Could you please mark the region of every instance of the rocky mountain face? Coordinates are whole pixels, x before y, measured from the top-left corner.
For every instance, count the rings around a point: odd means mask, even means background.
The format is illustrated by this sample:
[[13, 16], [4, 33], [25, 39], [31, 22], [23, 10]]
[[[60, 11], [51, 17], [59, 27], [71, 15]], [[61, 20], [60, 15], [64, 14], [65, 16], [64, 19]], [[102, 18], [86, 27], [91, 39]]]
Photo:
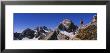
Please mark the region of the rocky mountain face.
[[64, 19], [58, 26], [54, 31], [53, 31], [45, 26], [36, 27], [34, 30], [33, 28], [33, 30], [28, 28], [26, 29], [21, 33], [14, 33], [14, 40], [25, 40], [23, 39], [28, 38], [30, 41], [30, 39], [43, 40], [97, 40], [97, 21], [96, 17], [94, 18], [93, 19], [90, 23], [89, 23], [85, 25], [83, 25], [83, 21], [81, 19], [81, 26], [76, 26], [72, 21], [68, 19]]
[[97, 40], [97, 23], [95, 22], [96, 23], [92, 23], [82, 26], [81, 26], [77, 28], [78, 27], [76, 26], [73, 27], [77, 27], [72, 29], [76, 29], [74, 30], [76, 31], [68, 32], [64, 30], [65, 31], [57, 29], [58, 30], [54, 31], [53, 36], [52, 34], [49, 38], [49, 40]]
[[90, 24], [90, 25], [84, 28], [78, 30], [78, 32], [76, 36], [76, 38], [78, 38], [82, 40], [97, 40], [97, 26], [92, 24]]
[[42, 40], [43, 39], [48, 35], [48, 33], [52, 32], [53, 31], [45, 26], [39, 26], [41, 27], [36, 27], [36, 28], [32, 30], [33, 29], [28, 28], [22, 31], [22, 33], [19, 33], [15, 32], [14, 35], [14, 40], [19, 40], [32, 39]]

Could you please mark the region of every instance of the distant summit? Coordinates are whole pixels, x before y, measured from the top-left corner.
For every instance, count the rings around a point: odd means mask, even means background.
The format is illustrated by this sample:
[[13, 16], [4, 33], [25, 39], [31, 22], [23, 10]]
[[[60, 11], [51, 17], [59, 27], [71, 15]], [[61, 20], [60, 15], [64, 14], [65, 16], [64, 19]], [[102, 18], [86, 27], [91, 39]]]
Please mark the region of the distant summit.
[[67, 19], [64, 19], [58, 26], [56, 30], [54, 31], [53, 35], [48, 39], [52, 40], [56, 39], [54, 40], [69, 40], [71, 38], [68, 38], [75, 34], [76, 29], [77, 31], [78, 26], [74, 25], [74, 24], [71, 20]]

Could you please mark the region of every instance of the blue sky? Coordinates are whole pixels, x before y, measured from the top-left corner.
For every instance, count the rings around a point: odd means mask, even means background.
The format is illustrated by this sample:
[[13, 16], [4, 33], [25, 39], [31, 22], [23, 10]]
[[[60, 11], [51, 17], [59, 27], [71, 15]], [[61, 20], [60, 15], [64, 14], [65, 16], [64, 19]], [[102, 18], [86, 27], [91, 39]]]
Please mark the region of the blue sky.
[[47, 27], [52, 29], [56, 28], [61, 21], [65, 19], [69, 19], [73, 21], [72, 22], [76, 25], [79, 26], [80, 22], [80, 18], [82, 18], [84, 22], [84, 24], [85, 24], [89, 23], [92, 19], [95, 14], [96, 16], [96, 13], [14, 13], [14, 32], [22, 32], [24, 29], [29, 28], [33, 29], [38, 26], [47, 26]]

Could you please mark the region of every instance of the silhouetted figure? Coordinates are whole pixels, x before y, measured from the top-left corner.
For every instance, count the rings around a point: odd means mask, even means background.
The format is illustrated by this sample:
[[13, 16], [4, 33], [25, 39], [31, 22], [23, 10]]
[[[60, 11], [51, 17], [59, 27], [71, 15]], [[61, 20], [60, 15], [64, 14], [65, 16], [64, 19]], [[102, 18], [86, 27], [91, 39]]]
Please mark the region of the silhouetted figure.
[[84, 22], [83, 23], [83, 19], [80, 20], [80, 25], [83, 26]]

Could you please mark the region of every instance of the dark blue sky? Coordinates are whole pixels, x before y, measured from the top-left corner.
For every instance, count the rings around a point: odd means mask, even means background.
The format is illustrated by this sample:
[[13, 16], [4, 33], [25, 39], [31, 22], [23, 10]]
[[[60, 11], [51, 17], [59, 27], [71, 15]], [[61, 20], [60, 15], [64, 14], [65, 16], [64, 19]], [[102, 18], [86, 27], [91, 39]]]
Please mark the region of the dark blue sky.
[[22, 32], [24, 29], [29, 28], [33, 29], [37, 26], [47, 26], [47, 27], [52, 29], [56, 28], [61, 21], [65, 19], [71, 19], [74, 24], [78, 26], [79, 26], [80, 22], [80, 18], [82, 18], [84, 20], [84, 24], [85, 24], [89, 23], [92, 19], [95, 14], [96, 16], [96, 13], [14, 13], [14, 32]]

